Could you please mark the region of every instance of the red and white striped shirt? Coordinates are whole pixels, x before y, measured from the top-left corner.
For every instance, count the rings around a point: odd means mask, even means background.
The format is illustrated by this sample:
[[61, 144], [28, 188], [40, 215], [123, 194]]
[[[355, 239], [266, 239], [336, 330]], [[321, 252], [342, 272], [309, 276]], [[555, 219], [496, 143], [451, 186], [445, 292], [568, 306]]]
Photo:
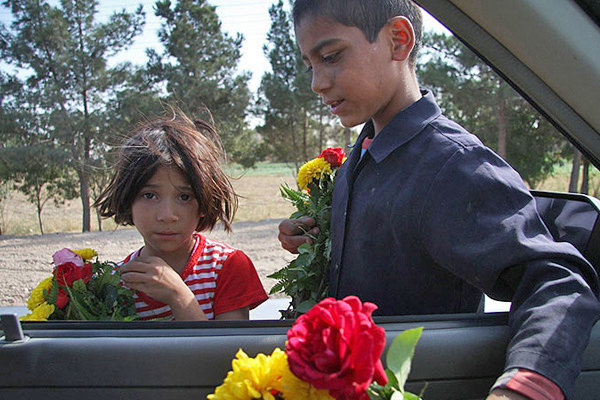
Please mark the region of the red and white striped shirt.
[[[208, 319], [214, 319], [215, 315], [245, 307], [252, 309], [265, 301], [268, 297], [261, 283], [253, 263], [244, 253], [225, 244], [209, 240], [200, 234], [196, 234], [196, 242], [188, 263], [180, 275], [182, 279], [192, 291], [205, 314]], [[134, 295], [136, 310], [140, 320], [172, 319], [172, 312], [168, 305], [152, 298], [142, 292], [136, 291]], [[122, 266], [139, 255], [142, 249], [138, 249], [125, 258], [118, 266]]]

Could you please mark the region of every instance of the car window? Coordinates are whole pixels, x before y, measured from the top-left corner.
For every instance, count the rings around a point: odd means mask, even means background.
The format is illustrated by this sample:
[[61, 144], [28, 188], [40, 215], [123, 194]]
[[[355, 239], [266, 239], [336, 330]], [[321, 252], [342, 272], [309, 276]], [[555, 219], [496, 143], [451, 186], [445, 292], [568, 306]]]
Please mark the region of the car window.
[[[162, 110], [157, 98], [185, 76], [198, 72], [170, 70], [164, 58], [172, 57], [184, 64], [186, 54], [168, 54], [160, 44], [156, 31], [168, 25], [151, 11], [151, 2], [143, 2], [147, 15], [146, 29], [154, 30], [154, 37], [142, 36], [118, 49], [119, 58], [110, 58], [110, 66], [122, 65], [120, 75], [115, 72], [111, 80], [127, 74], [128, 78], [109, 90], [91, 92], [95, 102], [86, 102], [80, 98], [61, 103], [55, 97], [58, 92], [45, 91], [26, 81], [33, 67], [19, 68], [16, 62], [2, 61], [1, 68], [2, 134], [0, 138], [0, 265], [0, 307], [16, 307], [21, 313], [31, 290], [52, 272], [52, 253], [63, 248], [95, 247], [101, 260], [120, 261], [144, 244], [140, 236], [132, 227], [118, 227], [112, 220], [103, 220], [91, 209], [84, 211], [106, 184], [118, 141], [137, 117]], [[346, 146], [356, 140], [358, 129], [342, 129], [310, 92], [304, 67], [296, 68], [296, 48], [292, 45], [274, 47], [276, 37], [267, 38], [268, 27], [290, 10], [285, 6], [267, 14], [266, 28], [246, 37], [259, 47], [244, 50], [244, 61], [249, 58], [248, 52], [260, 53], [257, 63], [265, 64], [263, 70], [251, 80], [246, 79], [243, 71], [220, 66], [217, 74], [228, 74], [230, 80], [247, 82], [247, 93], [236, 93], [235, 101], [245, 102], [245, 120], [230, 120], [218, 114], [214, 117], [225, 127], [222, 132], [228, 156], [225, 166], [240, 197], [233, 234], [228, 234], [219, 226], [207, 236], [245, 251], [253, 261], [267, 293], [276, 282], [267, 276], [286, 265], [292, 257], [277, 242], [277, 224], [295, 210], [280, 196], [280, 185], [295, 187], [297, 167], [327, 146]], [[420, 84], [433, 92], [444, 113], [475, 134], [516, 169], [530, 189], [600, 195], [600, 171], [524, 98], [440, 24], [426, 16], [427, 27], [417, 69]], [[277, 318], [279, 310], [287, 306], [287, 298], [280, 296], [251, 312], [251, 319]], [[237, 22], [229, 13], [233, 6], [217, 1], [217, 15], [232, 26]], [[281, 119], [277, 113], [288, 113], [293, 101], [302, 101], [301, 117]], [[108, 24], [108, 15], [118, 9], [101, 0], [98, 20]], [[270, 54], [286, 62], [277, 71], [262, 54], [263, 44]], [[15, 18], [8, 9], [2, 8], [2, 22], [8, 31]], [[75, 129], [82, 132], [70, 149], [64, 134]], [[281, 21], [280, 38], [293, 39], [292, 27]], [[71, 106], [68, 119], [60, 119], [62, 109], [51, 107], [50, 103]], [[162, 67], [171, 79], [145, 78]], [[74, 78], [62, 95], [81, 93]], [[241, 51], [233, 30], [229, 35], [232, 52]], [[488, 311], [506, 309], [507, 305], [488, 300]], [[252, 10], [249, 20], [265, 25], [262, 17]], [[118, 64], [139, 58], [150, 63]], [[215, 108], [225, 107], [223, 99], [215, 99]], [[212, 89], [208, 86], [193, 89], [209, 94]], [[151, 91], [143, 91], [153, 81], [159, 82]], [[89, 196], [82, 200], [81, 189], [88, 190]], [[154, 49], [147, 58], [143, 50], [147, 48]], [[206, 60], [202, 65], [207, 71], [212, 65]], [[286, 97], [294, 89], [299, 97]], [[79, 152], [86, 146], [92, 146], [88, 153]], [[135, 17], [135, 6], [126, 10]], [[105, 83], [108, 75], [95, 77]], [[231, 115], [240, 109], [226, 108]], [[246, 60], [242, 68], [250, 67]], [[243, 132], [238, 137], [231, 132]]]

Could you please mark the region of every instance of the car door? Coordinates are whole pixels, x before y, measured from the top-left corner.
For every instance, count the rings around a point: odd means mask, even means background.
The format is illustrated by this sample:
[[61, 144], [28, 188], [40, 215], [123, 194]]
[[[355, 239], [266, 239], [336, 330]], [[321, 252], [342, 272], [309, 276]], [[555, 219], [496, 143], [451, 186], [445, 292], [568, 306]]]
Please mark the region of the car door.
[[[6, 317], [0, 342], [0, 399], [163, 399], [202, 398], [222, 382], [238, 349], [242, 348], [247, 354], [269, 353], [276, 347], [283, 347], [291, 321], [159, 322], [106, 323], [102, 322], [26, 322], [19, 324]], [[600, 100], [600, 47], [600, 36], [598, 8], [593, 1], [481, 0], [419, 0], [420, 4], [451, 30], [467, 45], [491, 64], [598, 167], [600, 163], [600, 114], [596, 111]], [[380, 317], [375, 322], [386, 329], [387, 343], [404, 329], [423, 326], [424, 331], [416, 352], [407, 388], [414, 393], [426, 386], [424, 397], [428, 399], [482, 399], [503, 368], [506, 346], [509, 340], [508, 313]], [[583, 359], [582, 371], [576, 385], [575, 399], [596, 399], [600, 390], [600, 325], [596, 323]], [[560, 50], [544, 51], [554, 39], [560, 44]], [[558, 20], [571, 29], [566, 32], [551, 22]], [[574, 35], [589, 39], [578, 41], [569, 39]]]

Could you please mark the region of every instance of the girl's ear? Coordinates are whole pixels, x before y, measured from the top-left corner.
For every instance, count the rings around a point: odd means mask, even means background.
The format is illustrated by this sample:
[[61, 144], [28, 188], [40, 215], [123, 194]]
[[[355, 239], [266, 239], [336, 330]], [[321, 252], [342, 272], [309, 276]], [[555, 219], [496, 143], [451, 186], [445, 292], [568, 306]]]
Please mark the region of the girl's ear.
[[406, 17], [398, 16], [390, 19], [387, 24], [387, 27], [392, 44], [392, 59], [398, 61], [404, 61], [408, 60], [415, 43], [415, 36], [413, 27], [410, 21]]

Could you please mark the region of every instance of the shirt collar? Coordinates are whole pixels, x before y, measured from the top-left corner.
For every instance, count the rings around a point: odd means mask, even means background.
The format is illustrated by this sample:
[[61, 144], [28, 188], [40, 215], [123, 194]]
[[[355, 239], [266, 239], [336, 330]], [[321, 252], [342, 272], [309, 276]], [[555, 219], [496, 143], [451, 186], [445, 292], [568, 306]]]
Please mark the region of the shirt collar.
[[[439, 107], [436, 103], [432, 92], [423, 90], [421, 99], [420, 99], [405, 109], [399, 112], [379, 133], [367, 151], [371, 154], [372, 158], [378, 163], [385, 159], [390, 153], [407, 142], [419, 133], [434, 119], [441, 115], [441, 111]], [[372, 137], [373, 133], [373, 125], [370, 119], [365, 125], [359, 137], [358, 142], [361, 143], [364, 137]]]

